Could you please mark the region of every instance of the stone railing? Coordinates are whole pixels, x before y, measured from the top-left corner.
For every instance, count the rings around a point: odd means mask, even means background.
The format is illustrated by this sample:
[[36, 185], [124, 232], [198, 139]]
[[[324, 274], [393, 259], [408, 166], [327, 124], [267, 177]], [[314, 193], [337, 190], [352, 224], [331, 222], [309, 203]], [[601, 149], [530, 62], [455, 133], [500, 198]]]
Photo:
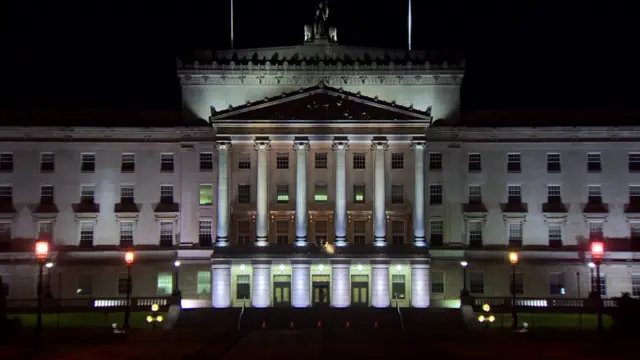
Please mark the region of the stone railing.
[[[516, 297], [516, 305], [520, 311], [544, 311], [567, 312], [576, 312], [580, 311], [589, 312], [596, 312], [596, 304], [593, 299], [577, 298], [532, 298]], [[512, 297], [474, 297], [472, 303], [475, 310], [480, 310], [484, 304], [490, 305], [493, 311], [500, 312], [505, 311], [510, 311], [512, 304]], [[616, 299], [603, 299], [603, 308], [608, 309], [617, 307]]]
[[[63, 299], [43, 299], [43, 312], [93, 311], [123, 311], [127, 305], [127, 299], [124, 297], [110, 298], [89, 298]], [[165, 311], [170, 305], [179, 303], [180, 299], [177, 297], [162, 297], [131, 297], [131, 304], [132, 311], [142, 311], [147, 310], [154, 304], [158, 304], [161, 311]], [[8, 313], [17, 313], [24, 312], [28, 313], [35, 312], [37, 308], [37, 299], [8, 299], [6, 305]]]
[[316, 61], [312, 60], [294, 61], [287, 61], [272, 63], [268, 61], [264, 62], [237, 62], [233, 61], [221, 63], [214, 61], [211, 63], [204, 63], [196, 62], [189, 64], [184, 64], [179, 60], [177, 60], [177, 67], [179, 71], [184, 70], [209, 71], [214, 70], [251, 70], [274, 71], [294, 70], [325, 71], [351, 71], [356, 70], [360, 71], [367, 70], [375, 71], [382, 70], [463, 70], [465, 65], [463, 61], [458, 64], [449, 63], [445, 61], [441, 63], [434, 63], [426, 62], [422, 63], [402, 62], [396, 63], [392, 61], [385, 63], [378, 63], [374, 61], [369, 63], [354, 61]]

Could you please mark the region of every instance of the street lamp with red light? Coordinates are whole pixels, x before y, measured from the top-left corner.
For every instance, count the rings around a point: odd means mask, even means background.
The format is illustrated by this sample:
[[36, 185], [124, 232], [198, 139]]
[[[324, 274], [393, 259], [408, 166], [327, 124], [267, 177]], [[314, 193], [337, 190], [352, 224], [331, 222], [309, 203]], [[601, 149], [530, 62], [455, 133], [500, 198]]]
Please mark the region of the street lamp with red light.
[[127, 266], [127, 283], [126, 304], [126, 308], [124, 322], [123, 327], [126, 331], [130, 328], [129, 319], [130, 319], [131, 305], [132, 280], [131, 273], [131, 267], [134, 262], [135, 258], [135, 253], [130, 250], [125, 252], [125, 257], [124, 255], [125, 262]]
[[43, 269], [44, 265], [47, 261], [49, 254], [49, 243], [45, 241], [37, 241], [34, 249], [35, 253], [35, 257], [37, 261], [38, 265], [38, 273], [37, 296], [37, 316], [36, 325], [37, 347], [41, 346], [42, 330], [42, 309], [43, 287]]
[[594, 241], [592, 242], [591, 243], [591, 253], [595, 263], [595, 261], [600, 261], [603, 259], [604, 255], [604, 243], [601, 241]]
[[37, 241], [35, 245], [35, 255], [38, 262], [45, 262], [49, 254], [49, 243], [45, 241]]
[[519, 260], [519, 253], [516, 251], [510, 251], [508, 255], [509, 261], [511, 265], [512, 274], [511, 275], [511, 284], [512, 306], [512, 328], [514, 331], [517, 329], [518, 325], [517, 300], [516, 302], [516, 266]]
[[131, 265], [134, 261], [135, 259], [135, 255], [133, 251], [127, 251], [125, 254], [125, 261], [127, 265]]
[[601, 295], [602, 290], [601, 285], [601, 277], [600, 266], [603, 260], [605, 250], [603, 241], [599, 240], [591, 240], [591, 253], [596, 272], [596, 296], [595, 296], [597, 303], [597, 326], [598, 332], [603, 332], [603, 324], [602, 317], [603, 307]]

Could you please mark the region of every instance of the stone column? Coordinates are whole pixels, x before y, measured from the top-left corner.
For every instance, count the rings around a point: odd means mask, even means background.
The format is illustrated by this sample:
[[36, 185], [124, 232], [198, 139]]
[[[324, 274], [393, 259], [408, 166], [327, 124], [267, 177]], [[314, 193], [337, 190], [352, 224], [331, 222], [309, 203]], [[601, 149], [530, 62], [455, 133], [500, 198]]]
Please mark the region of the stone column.
[[411, 265], [411, 306], [417, 308], [425, 308], [430, 306], [430, 292], [429, 288], [430, 284], [429, 277], [429, 265], [426, 263], [415, 263]]
[[215, 308], [226, 308], [231, 306], [231, 264], [227, 263], [222, 263], [218, 264], [214, 263], [212, 266], [212, 306]]
[[311, 290], [310, 285], [310, 264], [292, 264], [292, 306], [296, 308], [304, 308], [310, 306], [310, 294]]
[[386, 243], [386, 211], [385, 207], [386, 203], [386, 195], [385, 174], [386, 170], [385, 165], [385, 153], [388, 148], [388, 142], [385, 140], [374, 140], [371, 147], [375, 155], [374, 182], [375, 189], [374, 196], [374, 245], [379, 246], [384, 246]]
[[335, 232], [335, 242], [337, 246], [342, 246], [346, 245], [347, 227], [347, 211], [346, 188], [346, 152], [349, 148], [349, 144], [347, 140], [333, 140], [332, 148], [336, 154], [336, 169], [335, 212], [334, 216]]
[[268, 203], [268, 152], [271, 148], [271, 141], [267, 139], [255, 140], [254, 147], [258, 154], [257, 169], [257, 198], [256, 203], [257, 207], [256, 212], [256, 245], [261, 246], [266, 246], [268, 239], [268, 228], [269, 224]]
[[227, 140], [218, 140], [216, 143], [216, 148], [218, 151], [218, 173], [217, 196], [217, 231], [216, 244], [219, 246], [224, 246], [228, 245], [229, 217], [230, 208], [229, 199], [229, 151], [231, 148], [231, 142]]
[[413, 140], [410, 148], [414, 150], [414, 187], [413, 212], [414, 242], [416, 246], [426, 246], [425, 231], [425, 204], [424, 206], [425, 196], [424, 190], [425, 182], [424, 157], [426, 146], [426, 142], [421, 140]]
[[308, 226], [307, 219], [308, 218], [307, 213], [307, 163], [308, 152], [310, 145], [308, 140], [294, 140], [293, 148], [296, 153], [296, 244], [299, 246], [303, 246], [307, 244], [307, 238], [308, 234], [307, 230]]
[[332, 264], [332, 270], [331, 283], [332, 281], [331, 306], [338, 308], [342, 308], [350, 306], [350, 264]]
[[390, 307], [389, 271], [389, 264], [388, 263], [384, 264], [371, 264], [372, 282], [372, 306], [378, 308]]
[[265, 308], [270, 306], [271, 294], [271, 263], [263, 263], [261, 264], [254, 264], [253, 267], [252, 302], [252, 306], [258, 308]]

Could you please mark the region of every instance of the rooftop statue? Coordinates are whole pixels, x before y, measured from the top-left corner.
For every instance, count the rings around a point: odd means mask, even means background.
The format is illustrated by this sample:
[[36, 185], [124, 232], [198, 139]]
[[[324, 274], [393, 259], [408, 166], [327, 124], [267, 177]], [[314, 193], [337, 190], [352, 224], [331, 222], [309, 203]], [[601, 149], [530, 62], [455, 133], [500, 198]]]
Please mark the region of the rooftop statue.
[[314, 35], [315, 39], [326, 39], [328, 35], [327, 23], [329, 12], [328, 4], [328, 0], [322, 0], [318, 5], [318, 9], [316, 10], [314, 26]]

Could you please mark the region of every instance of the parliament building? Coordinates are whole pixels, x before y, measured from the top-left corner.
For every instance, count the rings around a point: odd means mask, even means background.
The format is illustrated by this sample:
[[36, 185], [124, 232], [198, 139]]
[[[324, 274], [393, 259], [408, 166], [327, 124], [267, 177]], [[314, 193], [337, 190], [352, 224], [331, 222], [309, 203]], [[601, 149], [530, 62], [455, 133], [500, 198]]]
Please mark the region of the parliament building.
[[128, 287], [124, 251], [133, 249], [133, 297], [165, 297], [180, 292], [183, 307], [418, 307], [458, 307], [463, 288], [476, 297], [510, 297], [511, 270], [507, 252], [519, 251], [515, 287], [519, 297], [536, 300], [586, 297], [594, 283], [587, 242], [594, 237], [605, 240], [606, 253], [602, 269], [602, 294], [611, 298], [625, 293], [640, 294], [640, 127], [493, 126], [460, 121], [460, 88], [464, 75], [464, 60], [435, 58], [425, 51], [368, 48], [339, 45], [337, 30], [318, 22], [306, 28], [303, 45], [213, 52], [177, 62], [185, 118], [196, 118], [199, 122], [163, 121], [141, 125], [133, 120], [122, 126], [2, 126], [0, 140], [0, 273], [12, 300], [36, 298], [37, 270], [33, 249], [36, 238], [51, 241], [52, 253], [45, 271], [47, 295], [61, 299], [91, 299], [95, 305], [124, 296]]

